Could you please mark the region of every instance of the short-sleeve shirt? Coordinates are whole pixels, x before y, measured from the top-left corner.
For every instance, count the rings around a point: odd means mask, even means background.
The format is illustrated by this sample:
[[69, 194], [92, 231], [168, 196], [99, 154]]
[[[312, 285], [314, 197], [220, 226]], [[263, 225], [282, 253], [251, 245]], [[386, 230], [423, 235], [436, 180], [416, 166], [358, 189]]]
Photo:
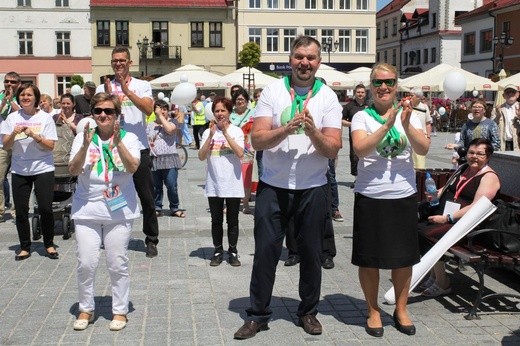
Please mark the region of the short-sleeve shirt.
[[[231, 148], [222, 132], [218, 128], [211, 139], [209, 150], [209, 156], [207, 160], [207, 175], [205, 187], [205, 194], [207, 197], [236, 198], [240, 198], [244, 197], [244, 191], [242, 179], [241, 162]], [[231, 123], [226, 131], [241, 148], [244, 148], [244, 136], [242, 130]], [[202, 147], [209, 138], [210, 129], [206, 129], [203, 134], [201, 142]]]
[[[407, 144], [404, 150], [400, 154], [393, 158], [387, 158], [382, 156], [374, 149], [370, 154], [359, 158], [358, 165], [358, 174], [355, 185], [354, 192], [360, 193], [368, 197], [379, 199], [395, 199], [407, 197], [416, 192], [416, 186], [415, 173], [411, 156], [412, 149], [409, 141], [407, 138]], [[351, 128], [353, 132], [360, 130], [364, 130], [370, 135], [379, 129], [382, 125], [374, 119], [365, 111], [360, 111], [353, 117]], [[395, 127], [401, 135], [406, 137], [403, 127], [400, 120], [400, 113], [396, 116]], [[410, 121], [413, 127], [422, 130], [420, 120], [412, 113]]]
[[[22, 132], [16, 136], [12, 149], [11, 172], [23, 176], [31, 176], [54, 171], [55, 169], [52, 150], [45, 149], [38, 143], [33, 138], [29, 137]], [[16, 126], [26, 126], [31, 129], [34, 134], [42, 136], [47, 139], [56, 141], [58, 140], [55, 124], [51, 115], [39, 109], [33, 116], [24, 113], [23, 108], [10, 114], [5, 121], [2, 122], [0, 133], [3, 135], [11, 134]]]
[[[100, 157], [100, 147], [91, 142], [88, 149], [87, 156], [81, 173], [78, 177], [77, 187], [73, 197], [71, 214], [73, 219], [93, 220], [104, 221], [119, 221], [133, 219], [140, 217], [138, 202], [132, 174], [125, 171], [109, 171], [108, 176], [110, 187], [117, 185], [122, 194], [127, 202], [127, 206], [115, 211], [110, 211], [104, 200], [103, 193], [107, 188], [105, 181], [105, 176], [103, 172], [99, 173], [96, 168], [97, 160], [94, 159]], [[140, 158], [140, 145], [138, 139], [134, 134], [127, 132], [122, 141], [125, 146], [134, 158]], [[79, 133], [74, 140], [71, 151], [70, 160], [74, 158], [80, 149], [83, 143], [83, 133]]]
[[[327, 184], [326, 175], [328, 164], [328, 158], [318, 153], [306, 135], [290, 135], [274, 147], [263, 151], [263, 171], [261, 180], [270, 185], [281, 188], [300, 190], [321, 186]], [[266, 86], [263, 91], [255, 109], [254, 118], [267, 117], [272, 118], [272, 129], [282, 126], [281, 122], [282, 113], [290, 110], [292, 102], [290, 94], [285, 85], [284, 80], [281, 79]], [[324, 84], [315, 96], [309, 99], [307, 107], [318, 130], [325, 128], [334, 128], [341, 129], [342, 108], [334, 91]], [[295, 151], [295, 147], [300, 148]]]

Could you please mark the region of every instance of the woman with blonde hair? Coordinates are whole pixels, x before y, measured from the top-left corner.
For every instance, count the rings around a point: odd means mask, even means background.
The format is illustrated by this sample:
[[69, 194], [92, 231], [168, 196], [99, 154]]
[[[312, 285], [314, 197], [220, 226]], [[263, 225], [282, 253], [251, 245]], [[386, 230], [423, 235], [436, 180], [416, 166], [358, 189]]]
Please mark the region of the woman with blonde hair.
[[385, 63], [376, 65], [372, 68], [370, 89], [373, 96], [373, 105], [356, 113], [352, 120], [351, 128], [353, 148], [359, 158], [358, 173], [355, 188], [352, 264], [359, 266], [359, 279], [365, 298], [368, 312], [366, 332], [375, 337], [382, 337], [384, 332], [378, 304], [379, 269], [390, 269], [396, 296], [396, 305], [393, 317], [396, 328], [402, 333], [413, 335], [416, 330], [407, 312], [407, 302], [412, 273], [412, 266], [420, 261], [418, 244], [417, 225], [417, 199], [415, 175], [411, 154], [412, 150], [421, 155], [426, 155], [429, 148], [429, 141], [423, 133], [421, 122], [412, 112], [412, 105], [407, 101], [397, 102], [397, 72], [394, 66]]

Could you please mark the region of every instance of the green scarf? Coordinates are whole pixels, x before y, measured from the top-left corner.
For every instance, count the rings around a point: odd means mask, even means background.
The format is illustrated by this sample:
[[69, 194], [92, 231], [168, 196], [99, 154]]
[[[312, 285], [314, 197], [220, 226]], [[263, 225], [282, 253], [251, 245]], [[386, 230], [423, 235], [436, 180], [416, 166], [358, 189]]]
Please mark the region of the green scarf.
[[[300, 114], [303, 110], [304, 105], [307, 95], [297, 95], [296, 92], [292, 101], [291, 110], [291, 116], [289, 120], [293, 119], [296, 113], [296, 109]], [[311, 97], [314, 97], [319, 91], [323, 84], [319, 79], [315, 79], [312, 89]], [[291, 87], [291, 79], [290, 75], [284, 76], [284, 82], [288, 92], [290, 93]]]
[[[111, 148], [110, 147], [111, 143], [105, 143], [100, 146], [101, 141], [98, 134], [97, 128], [93, 136], [93, 143], [99, 147], [101, 147], [102, 152], [107, 164], [108, 171], [113, 171], [115, 167], [117, 170], [121, 170], [121, 165], [122, 163], [119, 157], [115, 158]], [[103, 165], [100, 158], [97, 163], [96, 168], [98, 175], [101, 175], [103, 172]], [[126, 134], [126, 130], [120, 129], [121, 139], [123, 139]]]
[[[399, 145], [401, 136], [399, 132], [394, 125], [390, 130], [386, 135], [384, 140], [393, 145]], [[376, 110], [374, 106], [375, 105], [372, 105], [364, 110], [368, 114], [375, 120], [382, 125], [386, 123], [386, 120], [382, 119], [381, 117]]]

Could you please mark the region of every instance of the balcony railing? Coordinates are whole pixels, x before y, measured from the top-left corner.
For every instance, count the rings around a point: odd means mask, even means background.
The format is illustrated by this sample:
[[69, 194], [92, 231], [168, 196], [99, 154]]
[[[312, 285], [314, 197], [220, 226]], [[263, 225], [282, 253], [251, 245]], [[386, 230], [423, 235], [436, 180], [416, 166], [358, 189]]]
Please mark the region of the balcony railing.
[[142, 53], [147, 55], [141, 57], [150, 60], [181, 60], [182, 58], [181, 50], [181, 46], [164, 46], [163, 45], [159, 46], [151, 47]]

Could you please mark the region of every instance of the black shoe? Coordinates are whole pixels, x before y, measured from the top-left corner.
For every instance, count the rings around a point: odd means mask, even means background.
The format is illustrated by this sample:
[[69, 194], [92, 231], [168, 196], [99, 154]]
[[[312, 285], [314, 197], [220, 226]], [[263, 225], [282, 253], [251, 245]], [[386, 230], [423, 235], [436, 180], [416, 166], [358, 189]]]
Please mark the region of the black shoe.
[[293, 266], [299, 263], [300, 263], [300, 257], [297, 255], [290, 255], [286, 261], [284, 262], [284, 266]]
[[374, 337], [382, 337], [384, 333], [384, 329], [385, 328], [381, 327], [372, 328], [368, 326], [368, 317], [367, 320], [367, 324], [365, 328], [366, 333]]
[[414, 325], [406, 325], [408, 326], [401, 325], [397, 317], [396, 312], [397, 311], [394, 311], [393, 316], [393, 318], [396, 329], [402, 333], [409, 335], [415, 335], [416, 333], [416, 329]]
[[148, 242], [146, 246], [146, 257], [151, 258], [156, 257], [158, 254], [157, 245], [152, 242]]
[[211, 259], [210, 264], [210, 266], [218, 266], [222, 263], [223, 259], [223, 253], [221, 253], [215, 252], [215, 253]]
[[234, 334], [234, 339], [239, 339], [239, 340], [252, 338], [253, 337], [260, 331], [264, 331], [269, 329], [268, 324], [266, 323], [261, 323], [253, 321], [246, 321], [242, 327]]
[[318, 335], [322, 334], [322, 326], [320, 322], [318, 320], [315, 315], [311, 314], [307, 315], [306, 315], [299, 317], [299, 325], [303, 328], [306, 333], [313, 335]]
[[238, 254], [233, 252], [228, 252], [228, 263], [232, 266], [236, 266], [234, 267], [241, 266], [241, 263], [238, 258]]
[[327, 257], [323, 260], [322, 264], [322, 268], [325, 269], [332, 269], [336, 266], [335, 265], [333, 261], [332, 257]]
[[23, 255], [15, 255], [15, 261], [21, 261], [26, 259], [30, 257], [31, 255], [31, 254], [29, 251], [27, 254]]

